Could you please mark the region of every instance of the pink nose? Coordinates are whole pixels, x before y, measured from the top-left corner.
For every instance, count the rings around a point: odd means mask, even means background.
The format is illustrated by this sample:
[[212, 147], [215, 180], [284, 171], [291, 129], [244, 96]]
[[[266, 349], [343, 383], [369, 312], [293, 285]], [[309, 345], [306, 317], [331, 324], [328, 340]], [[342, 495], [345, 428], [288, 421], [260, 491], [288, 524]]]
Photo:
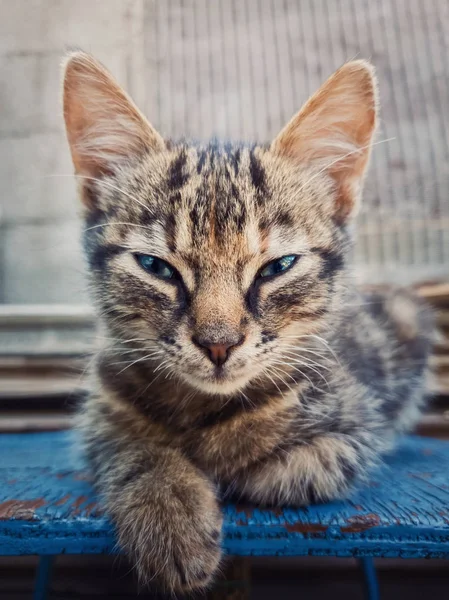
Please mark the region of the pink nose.
[[225, 363], [229, 356], [231, 349], [239, 345], [243, 342], [244, 338], [243, 335], [238, 341], [231, 340], [220, 343], [216, 343], [206, 339], [192, 337], [192, 341], [198, 346], [205, 349], [210, 359], [216, 366], [220, 367]]

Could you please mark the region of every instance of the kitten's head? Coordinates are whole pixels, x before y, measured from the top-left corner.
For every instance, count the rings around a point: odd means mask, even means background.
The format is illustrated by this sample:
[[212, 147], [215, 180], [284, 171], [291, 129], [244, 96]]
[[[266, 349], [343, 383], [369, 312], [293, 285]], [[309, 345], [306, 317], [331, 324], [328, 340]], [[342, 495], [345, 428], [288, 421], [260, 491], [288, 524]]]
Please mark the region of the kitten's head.
[[339, 69], [291, 120], [271, 144], [264, 146], [224, 144], [194, 145], [164, 141], [102, 66], [85, 53], [74, 53], [67, 60], [64, 83], [64, 113], [68, 137], [86, 218], [85, 242], [96, 299], [111, 334], [141, 351], [161, 372], [166, 370], [198, 389], [216, 394], [230, 394], [263, 377], [273, 381], [285, 370], [304, 341], [331, 325], [340, 300], [339, 281], [345, 268], [348, 224], [357, 206], [376, 122], [376, 86], [372, 67], [363, 61], [349, 62]]

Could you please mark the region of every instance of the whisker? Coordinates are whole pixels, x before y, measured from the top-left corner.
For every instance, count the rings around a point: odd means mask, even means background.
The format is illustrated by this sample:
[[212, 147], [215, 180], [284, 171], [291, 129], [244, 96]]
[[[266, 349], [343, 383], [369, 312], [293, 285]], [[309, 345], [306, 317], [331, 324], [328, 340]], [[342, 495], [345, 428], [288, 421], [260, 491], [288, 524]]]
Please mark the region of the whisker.
[[[154, 350], [154, 348], [149, 348], [151, 347], [145, 348], [133, 348], [133, 349], [117, 347], [111, 347], [113, 348], [108, 348], [108, 352], [112, 350], [113, 350], [117, 351], [114, 353], [122, 355], [131, 354], [137, 352], [146, 352]], [[163, 353], [164, 351], [160, 349], [160, 350], [157, 351]]]
[[[274, 365], [278, 365], [285, 366], [285, 365], [292, 366], [290, 363], [286, 363], [281, 361], [279, 361], [273, 360], [275, 361], [270, 361], [270, 366]], [[285, 371], [281, 371], [286, 375], [296, 384], [298, 383], [297, 381], [292, 375]]]
[[134, 223], [128, 222], [109, 222], [107, 223], [99, 224], [92, 226], [89, 227], [81, 231], [83, 232], [80, 233], [84, 233], [91, 230], [98, 228], [116, 225], [129, 225], [133, 227], [137, 227], [147, 229], [151, 231], [153, 230], [150, 227]]
[[312, 354], [330, 362], [332, 362], [332, 360], [327, 356], [323, 354], [317, 352], [308, 348], [300, 347], [292, 345], [288, 345], [286, 346], [282, 346], [281, 349], [297, 350], [302, 352], [306, 352]]
[[167, 359], [163, 361], [154, 369], [155, 374], [157, 372], [167, 365], [167, 364], [171, 364], [171, 360], [169, 359]]
[[300, 363], [308, 367], [316, 366], [330, 372], [333, 370], [331, 368], [325, 365], [323, 365], [317, 362], [310, 359], [310, 360], [306, 362], [306, 360], [300, 360], [301, 359], [305, 359], [308, 357], [304, 357], [300, 354], [291, 351], [287, 352], [285, 352], [282, 356], [286, 358], [291, 360], [292, 359], [294, 360], [299, 359]]
[[148, 359], [152, 357], [152, 355], [147, 355], [142, 357], [132, 362], [127, 366], [118, 372], [117, 375], [119, 375], [129, 368], [138, 363]]
[[120, 338], [101, 336], [97, 336], [97, 339], [120, 342], [123, 343], [129, 343], [137, 341], [147, 341], [151, 342], [152, 341], [156, 341], [155, 339], [147, 338], [132, 338], [124, 340]]
[[396, 139], [394, 136], [390, 138], [384, 139], [376, 142], [372, 142], [360, 148], [358, 148], [349, 152], [344, 155], [337, 158], [327, 164], [316, 173], [310, 178], [306, 182], [303, 187], [305, 187], [312, 181], [333, 165], [337, 163], [354, 154], [360, 153], [362, 151], [384, 143], [392, 141]]
[[[271, 365], [270, 366], [276, 374], [277, 373], [281, 373], [283, 374], [291, 377], [289, 374], [278, 367], [273, 367], [275, 366]], [[294, 391], [290, 385], [283, 379], [283, 377], [278, 375], [282, 383], [293, 393], [294, 393]], [[296, 381], [292, 378], [295, 382], [296, 384]]]
[[282, 397], [283, 395], [283, 394], [279, 387], [274, 380], [270, 375], [268, 369], [268, 367], [265, 367], [264, 371], [263, 371], [277, 389], [281, 395]]
[[[299, 361], [299, 364], [304, 367], [309, 369], [314, 372], [323, 379], [327, 386], [330, 387], [328, 382], [326, 378], [320, 371], [309, 364], [301, 361]], [[305, 377], [307, 376], [298, 368], [292, 364], [291, 363], [290, 367], [299, 372]], [[313, 384], [309, 378], [308, 378], [310, 382], [313, 386]], [[321, 366], [323, 365], [319, 365], [317, 366]]]
[[334, 357], [340, 366], [341, 364], [338, 357], [335, 352], [326, 340], [320, 336], [316, 334], [307, 334], [305, 335], [293, 335], [285, 336], [286, 338], [295, 339], [299, 340], [300, 339], [312, 338], [313, 339], [324, 345], [327, 349]]
[[[289, 364], [290, 367], [297, 372], [304, 378], [309, 382], [312, 387], [316, 387], [310, 378], [300, 369], [296, 366], [291, 365]], [[281, 363], [284, 364], [286, 363]]]
[[240, 391], [239, 394], [241, 396], [245, 399], [252, 408], [255, 408], [255, 403], [242, 391]]
[[140, 395], [141, 396], [145, 394], [147, 392], [151, 385], [153, 385], [157, 380], [162, 375], [164, 371], [160, 371], [148, 384]]
[[[164, 355], [164, 353], [163, 352], [159, 352], [157, 353], [153, 353], [145, 355], [147, 356], [142, 357], [135, 361], [132, 361], [128, 360], [111, 362], [108, 364], [112, 365], [115, 365], [126, 364], [130, 366], [139, 362], [159, 356]], [[120, 371], [120, 373], [122, 372], [124, 371]]]

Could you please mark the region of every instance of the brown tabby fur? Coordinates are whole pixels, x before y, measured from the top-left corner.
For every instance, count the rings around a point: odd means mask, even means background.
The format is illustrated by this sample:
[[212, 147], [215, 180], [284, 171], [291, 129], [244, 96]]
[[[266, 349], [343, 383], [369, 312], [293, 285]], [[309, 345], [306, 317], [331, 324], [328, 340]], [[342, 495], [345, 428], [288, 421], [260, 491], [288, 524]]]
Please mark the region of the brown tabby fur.
[[[117, 527], [119, 543], [130, 554], [144, 583], [154, 580], [169, 591], [190, 590], [207, 586], [219, 566], [222, 517], [218, 501], [225, 497], [241, 497], [263, 504], [289, 503], [299, 505], [346, 496], [354, 484], [361, 480], [380, 453], [389, 448], [396, 432], [411, 427], [422, 404], [432, 318], [408, 292], [398, 290], [362, 296], [350, 283], [347, 264], [352, 216], [356, 208], [375, 128], [377, 99], [373, 69], [362, 60], [346, 64], [329, 79], [269, 147], [212, 143], [207, 145], [164, 142], [103, 67], [86, 54], [74, 53], [67, 60], [64, 84], [64, 115], [86, 220], [85, 243], [95, 300], [102, 328], [101, 344], [92, 373], [92, 392], [79, 419], [88, 458], [105, 507]], [[136, 261], [135, 254], [156, 255], [171, 264], [181, 276], [175, 280], [163, 280], [145, 271]], [[289, 270], [265, 280], [257, 276], [264, 264], [292, 253], [300, 257]], [[225, 365], [216, 367], [195, 338], [233, 346]]]

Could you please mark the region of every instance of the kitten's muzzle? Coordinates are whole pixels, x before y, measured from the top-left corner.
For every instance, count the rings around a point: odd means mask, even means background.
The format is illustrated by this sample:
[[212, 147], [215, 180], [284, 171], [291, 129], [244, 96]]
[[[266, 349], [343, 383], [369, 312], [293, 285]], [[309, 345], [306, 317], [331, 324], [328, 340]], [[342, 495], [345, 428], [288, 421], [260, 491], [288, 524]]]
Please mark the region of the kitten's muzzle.
[[221, 340], [218, 344], [216, 341], [201, 337], [192, 336], [192, 340], [195, 345], [204, 350], [209, 359], [218, 367], [220, 367], [228, 360], [231, 350], [240, 345], [245, 341], [245, 336], [243, 335], [238, 338], [232, 338], [225, 340]]

